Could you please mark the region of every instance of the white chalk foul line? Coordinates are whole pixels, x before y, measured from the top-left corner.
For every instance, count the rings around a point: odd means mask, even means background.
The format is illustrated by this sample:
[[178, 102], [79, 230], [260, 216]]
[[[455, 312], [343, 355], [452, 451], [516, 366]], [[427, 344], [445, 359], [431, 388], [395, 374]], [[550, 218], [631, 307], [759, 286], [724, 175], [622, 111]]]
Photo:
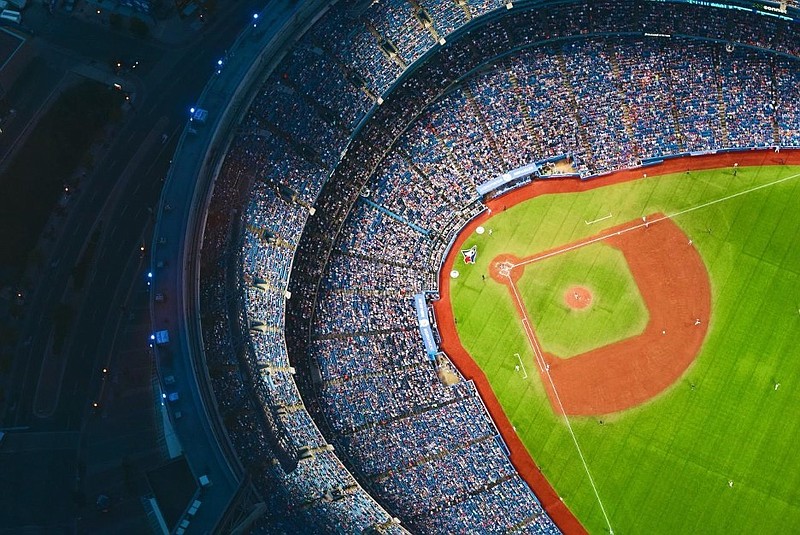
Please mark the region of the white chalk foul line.
[[800, 177], [800, 173], [798, 173], [744, 190], [739, 192], [673, 213], [666, 215], [622, 229], [614, 233], [600, 236], [559, 249], [525, 260], [513, 265], [512, 269], [520, 266], [524, 266], [544, 259], [602, 241], [616, 235], [620, 235], [666, 219], [670, 219], [716, 204], [750, 193], [788, 181]]
[[614, 533], [611, 523], [590, 470], [587, 462], [565, 410], [550, 372], [543, 355], [543, 352], [539, 344], [529, 320], [527, 313], [515, 284], [509, 275], [507, 275], [509, 283], [522, 316], [522, 322], [525, 332], [535, 356], [536, 361], [540, 369], [547, 378], [552, 390], [576, 449], [607, 525], [610, 533]]

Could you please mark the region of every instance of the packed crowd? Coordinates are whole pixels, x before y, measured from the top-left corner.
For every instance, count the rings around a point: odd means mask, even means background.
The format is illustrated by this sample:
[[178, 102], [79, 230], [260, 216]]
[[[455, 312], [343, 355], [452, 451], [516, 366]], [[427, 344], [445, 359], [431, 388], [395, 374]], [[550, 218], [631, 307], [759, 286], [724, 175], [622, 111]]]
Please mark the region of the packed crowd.
[[413, 309], [408, 306], [409, 297], [405, 298], [387, 295], [378, 288], [364, 288], [359, 291], [345, 294], [338, 292], [321, 292], [319, 298], [320, 305], [313, 327], [316, 334], [321, 337], [332, 334], [368, 332], [382, 330], [393, 330], [405, 328], [414, 325]]
[[775, 120], [775, 91], [770, 56], [748, 51], [742, 53], [724, 53], [730, 56], [730, 60], [720, 62], [720, 80], [722, 89], [724, 112], [722, 117], [727, 134], [727, 145], [743, 147], [763, 147], [775, 145], [777, 141], [773, 132], [780, 129]]
[[492, 437], [496, 432], [487, 418], [474, 418], [473, 415], [480, 414], [483, 408], [478, 398], [471, 389], [461, 388], [463, 397], [457, 399], [450, 404], [432, 408], [409, 417], [387, 421], [378, 426], [368, 426], [344, 434], [342, 442], [348, 455], [359, 460], [359, 465], [364, 473], [372, 477], [388, 473], [401, 467], [414, 465], [428, 458], [434, 458], [459, 449], [462, 444], [481, 440]]
[[[407, 295], [419, 293], [427, 289], [425, 272], [420, 272], [406, 264], [388, 264], [380, 259], [370, 260], [355, 257], [336, 251], [330, 256], [328, 274], [323, 283], [323, 289], [334, 291], [346, 291], [352, 288], [362, 287], [367, 288], [379, 288], [384, 292], [393, 295]], [[426, 274], [435, 273], [431, 268]]]
[[410, 64], [424, 54], [434, 43], [432, 35], [424, 28], [411, 4], [404, 0], [383, 0], [379, 3], [372, 5], [364, 14], [364, 18], [386, 39], [396, 47], [405, 63]]
[[613, 52], [618, 65], [625, 100], [629, 107], [631, 128], [636, 134], [632, 140], [637, 154], [659, 156], [680, 153], [681, 147], [677, 133], [670, 120], [663, 119], [673, 109], [671, 97], [672, 74], [669, 63], [663, 62], [664, 52], [659, 42], [645, 41], [637, 41], [631, 46], [613, 47]]
[[[561, 533], [545, 514], [540, 513], [540, 508], [535, 508], [533, 513], [522, 508], [509, 507], [509, 504], [526, 503], [529, 492], [526, 484], [518, 478], [509, 477], [479, 492], [467, 497], [458, 507], [443, 508], [439, 516], [442, 522], [449, 526], [453, 532], [466, 533], [473, 531], [488, 533], [501, 533], [506, 532], [526, 534], [553, 535]], [[496, 515], [496, 511], [503, 511], [503, 516]]]
[[462, 173], [472, 176], [477, 183], [483, 182], [484, 177], [493, 177], [506, 168], [496, 142], [489, 131], [483, 129], [481, 121], [482, 116], [477, 113], [475, 107], [464, 90], [460, 89], [442, 98], [426, 112], [422, 120], [426, 121], [426, 126], [435, 133], [447, 151], [451, 152]]
[[[344, 227], [349, 230], [347, 240], [340, 242], [337, 248], [341, 252], [356, 255], [379, 261], [389, 261], [419, 268], [423, 267], [430, 241], [426, 236], [409, 225], [362, 201], [358, 201]], [[382, 240], [374, 240], [376, 233], [381, 234]], [[418, 247], [408, 248], [413, 243]], [[425, 224], [424, 220], [416, 222]]]
[[318, 102], [324, 109], [329, 110], [338, 121], [348, 130], [352, 130], [373, 103], [367, 92], [348, 79], [348, 71], [343, 68], [332, 58], [319, 48], [311, 46], [301, 46], [293, 50], [282, 64], [280, 78], [303, 95], [307, 99]]
[[426, 229], [432, 231], [439, 231], [446, 227], [450, 216], [454, 210], [459, 208], [459, 204], [452, 204], [441, 189], [426, 183], [425, 177], [421, 175], [405, 160], [395, 151], [382, 163], [376, 174], [377, 180], [371, 184], [369, 189], [361, 194], [405, 220], [420, 221], [426, 217]]
[[330, 448], [323, 448], [300, 460], [293, 472], [286, 473], [276, 466], [272, 469], [289, 491], [290, 501], [289, 506], [291, 510], [301, 510], [319, 522], [314, 527], [315, 532], [332, 533], [360, 533], [368, 527], [388, 533], [399, 533], [403, 532], [382, 509], [361, 490]]
[[[408, 154], [411, 165], [418, 169], [423, 182], [428, 182], [432, 188], [452, 206], [463, 206], [476, 197], [475, 189], [476, 185], [475, 181], [476, 177], [461, 173], [458, 169], [458, 163], [451, 152], [444, 145], [429, 126], [421, 121], [416, 121], [398, 143], [398, 152]], [[402, 183], [389, 181], [392, 186], [397, 187]]]
[[[296, 244], [305, 216], [297, 205], [291, 205], [257, 182], [251, 193], [251, 206], [246, 221], [241, 258], [247, 284], [243, 290], [243, 303], [247, 309], [247, 319], [232, 316], [224, 307], [230, 301], [224, 281], [225, 252], [207, 251], [208, 267], [202, 271], [203, 309], [215, 312], [204, 317], [204, 340], [210, 377], [230, 439], [265, 500], [276, 510], [285, 509], [290, 517], [328, 531], [356, 532], [372, 527], [387, 533], [401, 533], [401, 529], [382, 508], [361, 489], [329, 448], [318, 428], [304, 407], [294, 382], [283, 338], [283, 317], [281, 313], [291, 257], [286, 246], [275, 246], [275, 239]], [[215, 197], [210, 214], [214, 215], [217, 228], [210, 230], [207, 241], [223, 243], [217, 234], [222, 226], [220, 219], [231, 213], [227, 190], [239, 182], [238, 165], [231, 164], [217, 182], [219, 197]], [[249, 333], [253, 358], [239, 358], [235, 343], [237, 332], [236, 323], [255, 322], [261, 327]], [[288, 452], [296, 459], [305, 449], [314, 452], [288, 468], [278, 460]], [[285, 217], [269, 217], [279, 206]], [[282, 489], [281, 499], [276, 498], [275, 488]], [[289, 529], [298, 529], [296, 524], [288, 524]], [[249, 377], [257, 377], [255, 385]]]
[[627, 103], [622, 100], [618, 86], [619, 81], [615, 74], [605, 51], [605, 42], [599, 41], [573, 42], [565, 45], [559, 56], [564, 59], [565, 78], [564, 85], [570, 88], [577, 106], [577, 113], [580, 126], [588, 143], [587, 152], [589, 156], [588, 164], [590, 171], [603, 171], [636, 165], [628, 128]]
[[428, 14], [438, 35], [443, 37], [449, 34], [464, 24], [466, 14], [464, 9], [455, 2], [444, 2], [437, 0], [420, 0], [420, 5]]
[[[513, 467], [505, 456], [495, 454], [497, 447], [494, 439], [490, 438], [477, 442], [460, 444], [459, 448], [448, 452], [444, 455], [411, 466], [401, 472], [374, 479], [377, 492], [389, 502], [391, 508], [408, 511], [414, 511], [423, 526], [435, 519], [441, 511], [457, 507], [469, 496], [486, 492], [500, 481], [507, 478], [517, 478]], [[504, 516], [508, 509], [516, 507], [523, 508], [534, 514], [542, 510], [537, 504], [520, 495], [521, 502], [506, 505], [500, 509]]]
[[[310, 326], [308, 355], [321, 376], [316, 399], [343, 452], [369, 480], [361, 482], [405, 521], [425, 531], [557, 532], [528, 487], [514, 472], [496, 440], [496, 431], [471, 383], [441, 384], [421, 345], [411, 305], [412, 294], [435, 288], [435, 267], [452, 233], [480, 208], [474, 186], [516, 166], [568, 154], [578, 173], [587, 176], [634, 164], [641, 158], [731, 147], [800, 145], [800, 70], [794, 60], [739, 46], [750, 45], [793, 55], [800, 54], [795, 27], [766, 17], [756, 26], [746, 13], [711, 9], [699, 16], [697, 6], [632, 2], [583, 2], [518, 13], [491, 22], [469, 34], [398, 85], [390, 103], [376, 106], [407, 65], [471, 19], [506, 6], [501, 0], [422, 0], [412, 3], [390, 0], [355, 7], [332, 6], [266, 81], [239, 128], [217, 184], [204, 245], [204, 309], [204, 340], [212, 381], [233, 444], [266, 495], [279, 482], [290, 508], [335, 531], [353, 532], [370, 527], [389, 532], [401, 530], [358, 484], [329, 449], [297, 390], [283, 334], [299, 327], [284, 324], [287, 286], [295, 273], [321, 282], [313, 306], [300, 297], [300, 317]], [[239, 247], [245, 318], [226, 310], [228, 288], [222, 264]], [[306, 250], [324, 261], [293, 266], [304, 228], [316, 218], [322, 230]], [[661, 40], [587, 36], [617, 31], [699, 36], [722, 41], [708, 44], [685, 39]], [[275, 447], [294, 454], [310, 449], [293, 470], [265, 460], [276, 458]], [[229, 243], [234, 218], [229, 207], [247, 205], [239, 243]], [[249, 355], [237, 358], [240, 322], [249, 333]], [[359, 125], [361, 142], [343, 159], [351, 135]], [[319, 198], [333, 172], [349, 180], [331, 185], [331, 193]], [[515, 47], [546, 41], [550, 43], [492, 59]], [[491, 63], [465, 81], [458, 78], [489, 59]], [[249, 205], [236, 193], [248, 184]], [[317, 201], [317, 215], [310, 218], [308, 207]]]
[[[612, 39], [571, 41], [559, 46], [523, 51], [468, 81], [424, 112], [387, 161], [397, 162], [395, 154], [414, 154], [410, 135], [416, 135], [433, 161], [448, 161], [424, 174], [431, 177], [444, 166], [447, 178], [459, 173], [478, 182], [537, 160], [569, 155], [582, 177], [633, 166], [643, 159], [686, 152], [755, 147], [769, 147], [789, 141], [796, 130], [795, 105], [786, 95], [800, 96], [800, 90], [789, 82], [795, 71], [772, 66], [776, 58], [763, 52], [689, 40], [665, 41]], [[397, 164], [380, 168], [369, 188], [398, 181]], [[428, 202], [429, 213], [410, 213], [411, 223], [441, 219], [443, 203]], [[414, 198], [414, 193], [404, 186], [402, 199]], [[454, 177], [450, 185], [465, 181]]]
[[[419, 332], [415, 329], [397, 330], [391, 332], [349, 335], [342, 335], [335, 338], [320, 338], [312, 341], [312, 351], [318, 356], [317, 361], [323, 381], [348, 381], [353, 377], [381, 374], [387, 369], [417, 367], [427, 362], [419, 350]], [[361, 358], [361, 352], [369, 353], [370, 359]]]
[[285, 153], [289, 152], [320, 160], [326, 168], [331, 168], [337, 161], [346, 141], [344, 131], [336, 123], [328, 122], [311, 106], [290, 87], [277, 80], [267, 85], [256, 102], [263, 105], [251, 106], [249, 116], [255, 127], [275, 132], [277, 137], [288, 139], [293, 146], [287, 147], [276, 144], [275, 150], [283, 150], [284, 155], [269, 155], [270, 160], [287, 158]]
[[[521, 167], [537, 159], [538, 155], [532, 152], [534, 144], [534, 130], [524, 123], [530, 118], [525, 111], [518, 80], [504, 65], [494, 65], [493, 70], [485, 75], [475, 77], [468, 82], [467, 86], [474, 96], [476, 107], [476, 114], [484, 119], [485, 123], [495, 140], [494, 147], [501, 154], [504, 169], [513, 169]], [[508, 110], [519, 110], [519, 113], [507, 113]]]
[[[320, 398], [331, 416], [331, 426], [340, 431], [357, 428], [412, 414], [435, 404], [451, 401], [454, 395], [454, 391], [442, 385], [437, 379], [430, 365], [418, 364], [419, 365], [400, 368], [388, 368], [374, 375], [353, 376], [346, 379], [328, 381], [322, 385]], [[356, 348], [354, 357], [370, 358]], [[416, 352], [422, 353], [419, 347]]]
[[776, 89], [776, 119], [778, 124], [780, 136], [780, 142], [782, 146], [800, 146], [800, 106], [796, 105], [799, 97], [797, 91], [800, 86], [800, 71], [795, 67], [794, 63], [787, 60], [778, 60], [774, 66], [774, 70]]

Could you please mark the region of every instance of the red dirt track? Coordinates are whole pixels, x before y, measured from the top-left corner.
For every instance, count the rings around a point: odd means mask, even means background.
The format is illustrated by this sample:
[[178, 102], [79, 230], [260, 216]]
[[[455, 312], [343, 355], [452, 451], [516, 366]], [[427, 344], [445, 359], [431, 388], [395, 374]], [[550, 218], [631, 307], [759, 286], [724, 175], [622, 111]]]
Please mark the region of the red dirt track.
[[[459, 257], [460, 248], [476, 227], [485, 223], [492, 216], [491, 211], [498, 211], [523, 201], [545, 194], [585, 191], [595, 188], [642, 178], [645, 171], [650, 176], [693, 170], [720, 168], [737, 163], [741, 166], [789, 164], [800, 164], [800, 150], [784, 150], [777, 154], [771, 150], [707, 155], [672, 159], [660, 164], [643, 169], [621, 171], [588, 181], [573, 179], [536, 181], [527, 187], [512, 191], [486, 203], [490, 210], [482, 213], [466, 225], [455, 241], [440, 271], [439, 285], [441, 300], [434, 304], [438, 327], [442, 340], [442, 348], [466, 378], [473, 380], [482, 398], [511, 452], [511, 462], [537, 495], [547, 513], [562, 531], [568, 534], [586, 533], [585, 529], [562, 501], [536, 465], [507, 418], [484, 373], [462, 346], [459, 340], [450, 301], [450, 280], [448, 275]], [[560, 380], [569, 381], [569, 375], [565, 368]], [[630, 269], [649, 269], [645, 262], [637, 268]], [[655, 311], [651, 310], [651, 324]]]

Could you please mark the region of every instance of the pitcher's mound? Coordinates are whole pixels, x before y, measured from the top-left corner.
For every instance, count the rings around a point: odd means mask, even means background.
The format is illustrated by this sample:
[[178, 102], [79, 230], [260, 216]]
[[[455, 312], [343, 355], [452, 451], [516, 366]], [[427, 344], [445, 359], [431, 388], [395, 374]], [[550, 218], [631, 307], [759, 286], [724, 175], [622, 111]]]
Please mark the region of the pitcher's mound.
[[564, 295], [564, 301], [570, 309], [585, 309], [591, 305], [593, 297], [592, 292], [587, 288], [580, 286], [573, 286], [568, 288]]

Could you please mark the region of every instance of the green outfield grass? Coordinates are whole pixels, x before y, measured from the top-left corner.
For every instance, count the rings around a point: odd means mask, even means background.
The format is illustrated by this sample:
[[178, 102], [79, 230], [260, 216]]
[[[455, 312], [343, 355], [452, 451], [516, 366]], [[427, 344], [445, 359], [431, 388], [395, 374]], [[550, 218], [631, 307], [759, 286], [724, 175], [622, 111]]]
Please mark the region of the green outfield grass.
[[[673, 219], [694, 242], [709, 271], [712, 284], [712, 312], [707, 339], [695, 363], [671, 389], [645, 405], [607, 417], [603, 426], [594, 418], [570, 418], [615, 533], [800, 533], [800, 460], [795, 452], [800, 440], [800, 343], [800, 181], [798, 177], [678, 215]], [[554, 416], [538, 375], [530, 372], [527, 381], [514, 369], [518, 352], [531, 372], [535, 364], [506, 287], [483, 277], [492, 258], [504, 252], [523, 257], [589, 236], [603, 229], [658, 211], [672, 214], [800, 173], [800, 167], [741, 168], [735, 178], [729, 169], [644, 179], [581, 193], [543, 196], [498, 213], [484, 225], [494, 232], [468, 238], [465, 246], [479, 245], [476, 265], [455, 264], [462, 276], [452, 281], [452, 301], [462, 343], [485, 372], [497, 396], [528, 450], [565, 502], [592, 534], [609, 531], [563, 418]], [[558, 309], [544, 307], [534, 326], [558, 325]], [[584, 223], [610, 213], [614, 216], [593, 226]]]
[[[563, 358], [567, 358], [641, 333], [647, 325], [649, 315], [634, 278], [621, 251], [603, 243], [596, 243], [526, 265], [524, 272], [517, 285], [530, 318], [536, 327], [537, 336], [544, 350]], [[569, 309], [564, 300], [564, 293], [573, 285], [584, 286], [593, 293], [591, 305], [584, 309]]]

